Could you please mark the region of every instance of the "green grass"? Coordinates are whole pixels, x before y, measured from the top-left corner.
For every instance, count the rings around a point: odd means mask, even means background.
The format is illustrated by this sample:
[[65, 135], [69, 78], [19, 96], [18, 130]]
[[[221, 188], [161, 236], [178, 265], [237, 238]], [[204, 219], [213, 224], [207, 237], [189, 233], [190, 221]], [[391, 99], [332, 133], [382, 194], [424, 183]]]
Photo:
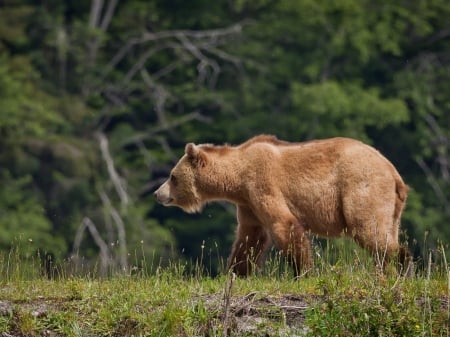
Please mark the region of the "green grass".
[[388, 267], [386, 273], [380, 273], [373, 265], [373, 261], [357, 248], [344, 249], [340, 242], [329, 241], [325, 248], [317, 252], [315, 269], [305, 278], [294, 280], [289, 270], [277, 254], [272, 254], [262, 274], [243, 279], [223, 274], [213, 278], [204, 275], [197, 266], [191, 270], [181, 263], [155, 268], [151, 275], [145, 272], [99, 278], [90, 276], [76, 277], [61, 271], [53, 281], [39, 275], [39, 267], [34, 261], [11, 253], [0, 258], [0, 331], [13, 336], [394, 336], [446, 336], [450, 335], [449, 282], [449, 270], [444, 254], [439, 251], [431, 256], [424, 269], [416, 271], [412, 276], [404, 277]]

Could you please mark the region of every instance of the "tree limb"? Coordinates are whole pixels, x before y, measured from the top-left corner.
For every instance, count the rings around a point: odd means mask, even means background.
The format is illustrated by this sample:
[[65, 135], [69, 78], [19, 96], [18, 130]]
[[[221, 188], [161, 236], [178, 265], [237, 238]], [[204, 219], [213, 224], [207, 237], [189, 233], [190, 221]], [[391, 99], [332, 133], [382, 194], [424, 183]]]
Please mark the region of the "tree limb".
[[124, 82], [128, 82], [134, 77], [137, 72], [141, 70], [144, 66], [146, 61], [151, 57], [156, 54], [156, 53], [165, 49], [172, 48], [174, 49], [179, 48], [180, 45], [175, 43], [167, 42], [169, 43], [164, 43], [148, 49], [145, 53], [141, 55], [139, 59], [131, 68], [127, 73], [124, 78]]
[[98, 27], [97, 26], [100, 21], [101, 13], [103, 6], [103, 0], [92, 0], [90, 13], [89, 20], [89, 27], [94, 28]]
[[[98, 29], [102, 32], [106, 32], [107, 29], [112, 19], [118, 0], [110, 0], [108, 4], [105, 12], [102, 18], [102, 13], [104, 6], [104, 0], [92, 0], [90, 13], [89, 20], [89, 27], [93, 29]], [[89, 56], [88, 61], [91, 66], [95, 66], [94, 65], [96, 61], [101, 37], [97, 35], [93, 35], [87, 43]]]
[[240, 33], [242, 29], [245, 22], [241, 22], [232, 25], [228, 27], [206, 30], [198, 30], [200, 31], [192, 30], [179, 30], [163, 31], [155, 33], [153, 32], [145, 32], [141, 38], [140, 43], [173, 37], [176, 37], [182, 35], [193, 38], [197, 39], [208, 38], [212, 38], [217, 39], [221, 37], [227, 36]]
[[202, 53], [202, 51], [183, 34], [180, 34], [176, 36], [185, 48], [187, 50], [196, 58], [200, 61], [197, 67], [199, 74], [199, 82], [204, 82], [207, 76], [207, 72], [206, 70], [209, 65], [213, 71], [209, 86], [213, 87], [217, 80], [218, 75], [220, 72], [220, 68], [218, 64], [215, 60], [209, 58]]
[[167, 99], [170, 95], [169, 93], [163, 86], [156, 83], [145, 69], [142, 69], [140, 73], [143, 80], [147, 87], [152, 91], [152, 95], [155, 101], [155, 109], [158, 119], [159, 123], [162, 125], [167, 125], [168, 122], [166, 117], [165, 112], [164, 106]]
[[109, 151], [109, 147], [107, 138], [102, 132], [96, 132], [96, 138], [98, 139], [101, 152], [103, 158], [106, 163], [108, 172], [112, 182], [120, 199], [123, 206], [127, 206], [129, 204], [130, 200], [125, 187], [123, 181], [117, 172], [115, 168], [113, 160]]
[[108, 6], [102, 20], [101, 19], [100, 28], [102, 31], [106, 31], [110, 23], [116, 7], [118, 2], [118, 0], [110, 0], [108, 4]]
[[444, 181], [448, 182], [450, 179], [450, 162], [449, 158], [448, 149], [450, 144], [450, 140], [443, 132], [435, 118], [430, 114], [426, 114], [424, 117], [430, 128], [434, 137], [433, 141], [437, 155], [437, 161], [440, 167], [441, 175]]
[[238, 23], [225, 28], [199, 31], [187, 30], [179, 30], [163, 31], [155, 33], [153, 32], [146, 32], [140, 37], [130, 38], [122, 48], [115, 54], [106, 67], [105, 72], [102, 77], [106, 77], [109, 72], [126, 56], [135, 45], [167, 39], [179, 39], [181, 36], [196, 39], [207, 39], [210, 41], [216, 41], [215, 44], [217, 44], [220, 38], [226, 37], [232, 35], [238, 34], [242, 31], [244, 22]]
[[110, 214], [116, 225], [117, 229], [119, 249], [119, 259], [121, 270], [126, 273], [129, 270], [128, 265], [127, 251], [126, 234], [125, 226], [124, 222], [116, 208], [112, 204], [107, 194], [103, 191], [98, 191], [103, 204]]
[[100, 250], [100, 274], [105, 275], [107, 271], [107, 268], [111, 261], [110, 253], [108, 246], [105, 242], [101, 237], [95, 225], [89, 217], [85, 217], [82, 222], [77, 231], [75, 236], [72, 254], [72, 258], [76, 258], [82, 241], [84, 231], [87, 229], [91, 235], [94, 241]]
[[148, 139], [154, 136], [156, 133], [174, 128], [185, 123], [195, 120], [206, 122], [210, 122], [210, 119], [196, 111], [191, 113], [186, 114], [179, 118], [172, 121], [166, 125], [159, 125], [144, 132], [138, 133], [134, 136], [130, 137], [122, 142], [122, 146], [126, 146], [132, 144]]
[[441, 188], [437, 180], [434, 176], [432, 171], [431, 170], [422, 158], [417, 158], [419, 159], [416, 159], [417, 164], [419, 165], [425, 174], [430, 185], [443, 206], [446, 213], [450, 215], [450, 204], [445, 194]]

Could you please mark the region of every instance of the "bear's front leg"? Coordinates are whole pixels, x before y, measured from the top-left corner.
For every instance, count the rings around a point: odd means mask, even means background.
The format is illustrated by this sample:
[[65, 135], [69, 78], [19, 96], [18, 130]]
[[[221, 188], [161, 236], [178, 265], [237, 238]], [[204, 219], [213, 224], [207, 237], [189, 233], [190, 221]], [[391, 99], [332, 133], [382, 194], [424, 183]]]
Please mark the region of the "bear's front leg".
[[270, 239], [262, 225], [251, 210], [244, 206], [238, 206], [237, 211], [238, 226], [236, 236], [228, 262], [228, 270], [231, 270], [240, 276], [246, 276], [250, 274], [255, 267], [260, 267], [265, 256], [265, 253], [270, 245]]
[[310, 244], [307, 231], [295, 216], [291, 212], [288, 206], [280, 201], [284, 199], [282, 196], [274, 197], [269, 194], [260, 199], [260, 207], [259, 212], [261, 219], [264, 219], [264, 225], [268, 228], [276, 246], [290, 262], [294, 269], [295, 276], [298, 277], [312, 268], [313, 262]]
[[300, 277], [302, 273], [306, 273], [313, 267], [313, 262], [310, 243], [308, 235], [301, 224], [293, 218], [291, 219], [274, 223], [272, 226], [272, 235], [276, 245], [292, 265], [294, 270], [295, 277]]

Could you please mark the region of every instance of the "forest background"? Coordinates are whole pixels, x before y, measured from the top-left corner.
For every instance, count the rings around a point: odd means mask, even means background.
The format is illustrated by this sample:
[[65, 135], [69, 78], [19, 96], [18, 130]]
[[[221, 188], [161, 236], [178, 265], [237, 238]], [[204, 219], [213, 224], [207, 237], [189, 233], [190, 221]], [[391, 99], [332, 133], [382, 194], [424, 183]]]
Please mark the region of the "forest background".
[[373, 145], [392, 161], [411, 188], [401, 226], [416, 256], [450, 239], [450, 2], [443, 0], [343, 0], [337, 1], [315, 0], [190, 0], [100, 0], [62, 1], [2, 0], [0, 6], [0, 250], [6, 256], [13, 247], [22, 246], [27, 254], [36, 254], [56, 262], [67, 261], [77, 268], [95, 266], [101, 274], [111, 270], [129, 270], [145, 259], [164, 264], [174, 259], [200, 259], [214, 269], [228, 252], [236, 224], [233, 206], [223, 203], [209, 205], [201, 215], [186, 215], [180, 210], [157, 205], [151, 193], [167, 176], [188, 142], [237, 144], [259, 133], [275, 134], [281, 139], [297, 141], [338, 136], [354, 137]]

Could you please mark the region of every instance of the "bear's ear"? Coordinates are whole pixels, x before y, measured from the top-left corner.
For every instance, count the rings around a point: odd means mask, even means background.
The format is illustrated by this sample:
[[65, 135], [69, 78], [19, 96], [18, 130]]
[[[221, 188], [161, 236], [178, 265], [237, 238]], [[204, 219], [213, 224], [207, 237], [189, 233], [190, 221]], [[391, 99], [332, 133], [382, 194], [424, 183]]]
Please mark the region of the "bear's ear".
[[205, 166], [207, 162], [207, 158], [206, 154], [202, 151], [200, 147], [199, 147], [193, 143], [188, 143], [185, 148], [185, 152], [188, 158], [194, 165], [203, 167]]

